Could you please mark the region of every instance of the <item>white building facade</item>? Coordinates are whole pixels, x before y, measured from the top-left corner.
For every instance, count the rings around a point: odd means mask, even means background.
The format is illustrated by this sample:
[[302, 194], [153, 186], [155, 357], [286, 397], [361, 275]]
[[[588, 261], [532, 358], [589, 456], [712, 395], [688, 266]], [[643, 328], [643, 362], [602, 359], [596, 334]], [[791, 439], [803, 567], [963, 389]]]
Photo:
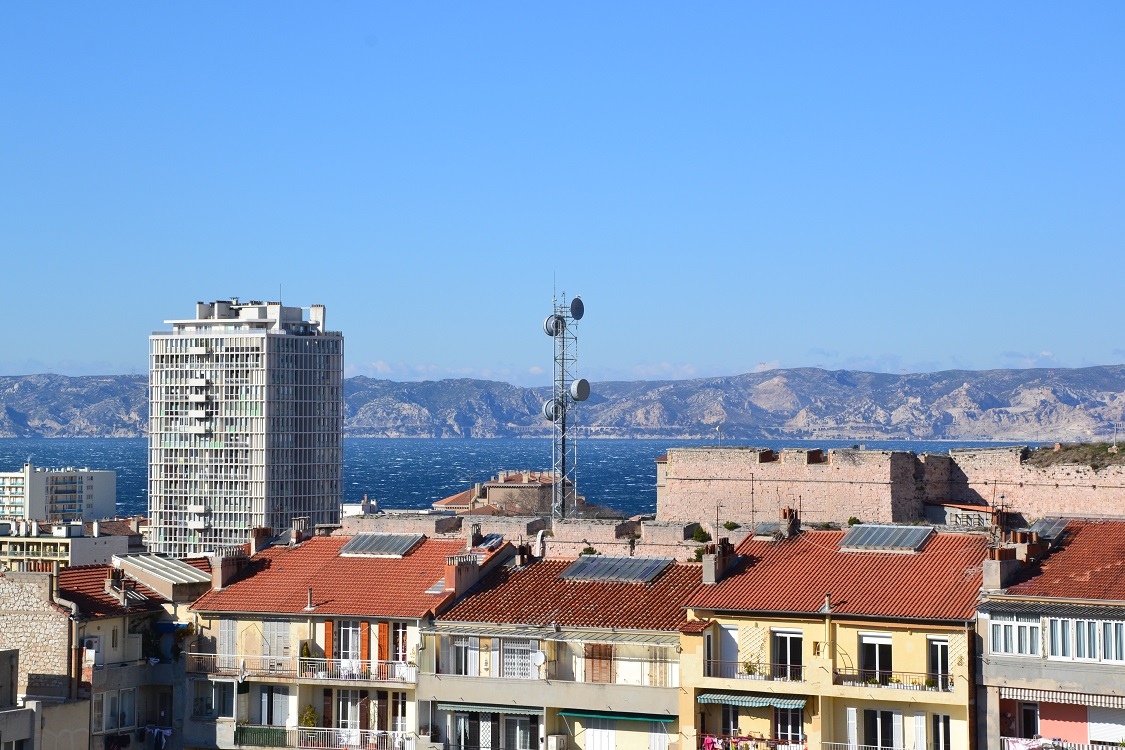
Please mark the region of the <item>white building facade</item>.
[[312, 524], [338, 522], [342, 480], [343, 338], [341, 333], [325, 331], [325, 306], [313, 305], [309, 310], [256, 301], [242, 303], [234, 299], [197, 304], [195, 319], [165, 321], [173, 330], [154, 332], [150, 338], [150, 394], [149, 471], [150, 551], [180, 556], [208, 553], [224, 546], [249, 542], [251, 529], [262, 526], [280, 531], [302, 516]]
[[0, 473], [0, 519], [13, 520], [36, 520], [53, 522], [84, 521], [116, 517], [116, 472], [111, 470], [91, 470], [87, 468], [51, 468], [37, 467], [28, 461], [19, 471]]

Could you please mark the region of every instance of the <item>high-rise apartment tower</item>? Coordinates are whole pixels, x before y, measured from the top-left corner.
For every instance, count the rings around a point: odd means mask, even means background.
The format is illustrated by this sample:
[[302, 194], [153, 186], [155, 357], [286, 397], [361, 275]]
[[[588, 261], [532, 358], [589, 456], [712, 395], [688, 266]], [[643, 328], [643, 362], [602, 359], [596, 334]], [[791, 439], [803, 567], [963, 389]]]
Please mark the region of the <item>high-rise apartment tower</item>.
[[338, 522], [342, 480], [343, 336], [325, 329], [325, 306], [313, 305], [306, 316], [302, 308], [233, 299], [197, 304], [195, 319], [165, 321], [173, 330], [154, 332], [150, 338], [150, 389], [149, 472], [150, 550], [183, 557], [249, 541], [252, 528], [263, 526], [279, 531], [292, 525], [293, 519], [305, 517], [310, 525]]

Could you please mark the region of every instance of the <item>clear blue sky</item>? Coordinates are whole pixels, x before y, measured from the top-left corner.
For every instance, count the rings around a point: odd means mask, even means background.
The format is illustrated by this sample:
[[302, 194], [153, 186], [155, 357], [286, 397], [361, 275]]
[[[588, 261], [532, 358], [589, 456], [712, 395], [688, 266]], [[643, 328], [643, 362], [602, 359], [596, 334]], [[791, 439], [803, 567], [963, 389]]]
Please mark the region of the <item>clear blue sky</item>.
[[9, 333], [0, 352], [0, 374], [145, 372], [148, 333], [192, 312], [194, 302], [232, 296], [327, 304], [329, 324], [347, 336], [348, 372], [404, 380], [472, 376], [535, 385], [549, 380], [552, 342], [541, 331], [554, 288], [585, 298], [587, 314], [580, 326], [580, 372], [592, 380], [730, 375], [770, 367], [818, 366], [891, 372], [1105, 364], [1125, 362], [1122, 256], [1125, 240], [1125, 3], [606, 3], [239, 3], [5, 3], [0, 10], [0, 263]]

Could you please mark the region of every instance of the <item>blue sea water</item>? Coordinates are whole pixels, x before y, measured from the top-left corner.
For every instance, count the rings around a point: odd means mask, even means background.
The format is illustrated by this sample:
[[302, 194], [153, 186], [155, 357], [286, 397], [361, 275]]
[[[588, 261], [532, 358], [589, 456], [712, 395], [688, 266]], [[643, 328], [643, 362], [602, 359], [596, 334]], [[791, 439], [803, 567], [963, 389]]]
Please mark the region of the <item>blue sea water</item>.
[[[345, 438], [344, 443], [344, 502], [358, 502], [366, 495], [388, 509], [419, 509], [429, 507], [434, 501], [468, 488], [474, 482], [485, 481], [503, 470], [549, 470], [551, 466], [551, 441], [547, 439], [421, 439]], [[590, 502], [615, 508], [628, 516], [655, 511], [655, 459], [671, 447], [710, 445], [715, 441], [625, 439], [621, 440], [583, 440], [578, 443], [577, 486]], [[123, 516], [147, 511], [146, 441], [142, 439], [0, 439], [0, 471], [15, 471], [27, 460], [44, 467], [74, 466], [117, 471], [118, 513]], [[866, 441], [866, 448], [942, 452], [951, 448], [1005, 445], [1011, 443]], [[753, 444], [775, 449], [786, 447], [843, 447], [853, 444], [848, 441], [760, 441]]]

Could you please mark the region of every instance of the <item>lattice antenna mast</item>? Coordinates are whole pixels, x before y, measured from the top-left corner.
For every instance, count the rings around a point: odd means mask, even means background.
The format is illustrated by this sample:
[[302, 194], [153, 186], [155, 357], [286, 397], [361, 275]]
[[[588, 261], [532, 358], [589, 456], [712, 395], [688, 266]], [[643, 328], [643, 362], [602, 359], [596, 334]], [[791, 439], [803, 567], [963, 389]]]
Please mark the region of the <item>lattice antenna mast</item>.
[[584, 379], [575, 379], [577, 368], [577, 345], [576, 324], [584, 315], [584, 305], [580, 296], [575, 296], [568, 305], [564, 291], [561, 298], [557, 297], [553, 300], [553, 313], [544, 320], [544, 332], [554, 340], [553, 396], [544, 403], [543, 414], [553, 424], [552, 467], [553, 473], [552, 518], [565, 519], [568, 502], [573, 508], [576, 499], [576, 403], [587, 399], [590, 393], [589, 382]]

